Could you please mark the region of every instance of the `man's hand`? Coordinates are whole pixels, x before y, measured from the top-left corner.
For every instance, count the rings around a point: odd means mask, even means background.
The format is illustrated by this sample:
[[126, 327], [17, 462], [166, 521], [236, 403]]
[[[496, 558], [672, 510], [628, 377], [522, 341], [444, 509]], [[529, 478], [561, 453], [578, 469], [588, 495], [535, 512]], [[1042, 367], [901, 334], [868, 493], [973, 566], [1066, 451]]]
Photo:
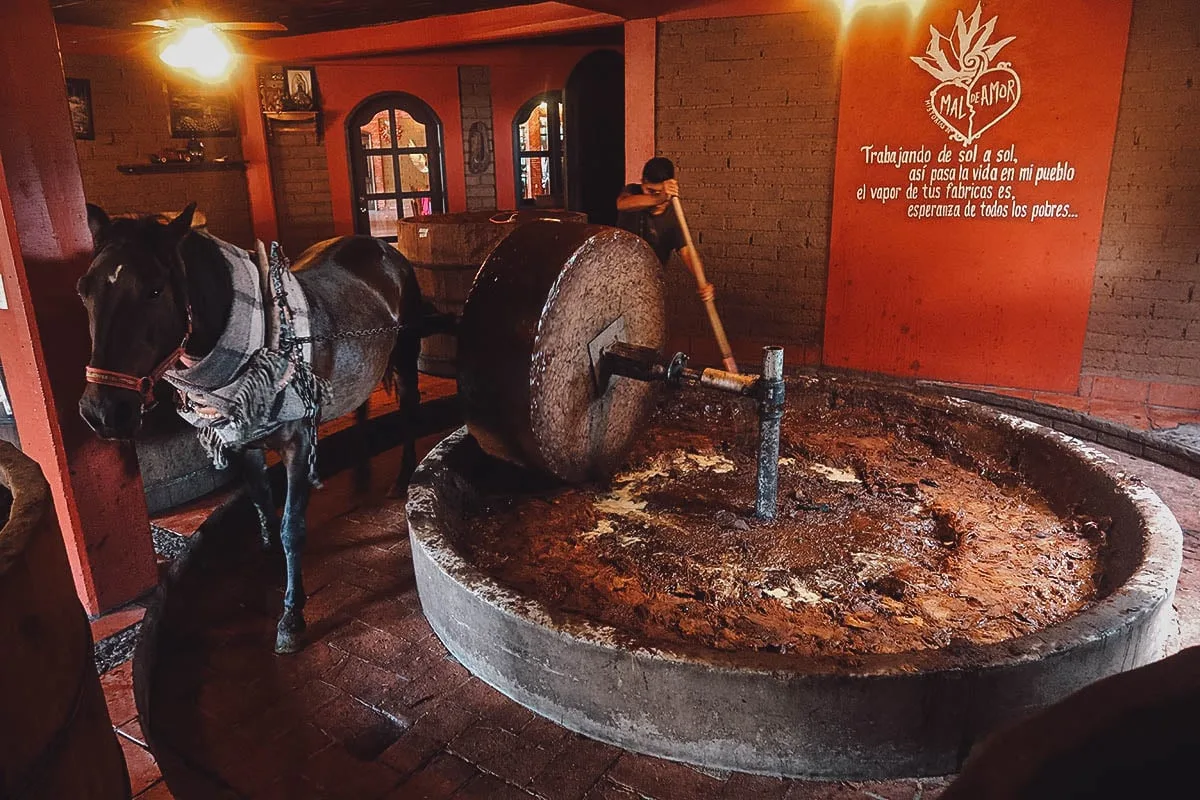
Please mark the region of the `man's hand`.
[[671, 197], [679, 197], [679, 189], [678, 182], [674, 179], [669, 179], [663, 183], [663, 188], [667, 198], [665, 202], [670, 202]]

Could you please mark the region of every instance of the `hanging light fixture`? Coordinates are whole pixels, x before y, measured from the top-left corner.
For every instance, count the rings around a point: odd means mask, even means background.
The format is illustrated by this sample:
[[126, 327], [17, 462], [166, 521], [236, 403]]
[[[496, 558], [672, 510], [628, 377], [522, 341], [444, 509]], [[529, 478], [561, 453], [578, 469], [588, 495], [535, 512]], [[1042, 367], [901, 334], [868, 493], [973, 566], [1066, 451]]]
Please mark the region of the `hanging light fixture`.
[[213, 26], [198, 20], [187, 20], [170, 33], [159, 52], [159, 58], [167, 65], [177, 69], [190, 71], [200, 78], [209, 81], [221, 80], [228, 75], [233, 61], [233, 54], [224, 39]]

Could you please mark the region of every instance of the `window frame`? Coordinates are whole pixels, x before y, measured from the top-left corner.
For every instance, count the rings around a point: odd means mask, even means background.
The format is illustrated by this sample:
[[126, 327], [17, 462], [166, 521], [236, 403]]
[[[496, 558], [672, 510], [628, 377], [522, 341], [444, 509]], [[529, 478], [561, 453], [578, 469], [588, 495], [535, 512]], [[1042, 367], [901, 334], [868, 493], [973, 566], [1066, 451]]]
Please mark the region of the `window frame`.
[[[372, 200], [395, 200], [397, 221], [403, 219], [404, 200], [430, 199], [431, 214], [447, 213], [447, 194], [445, 182], [445, 163], [444, 132], [441, 120], [427, 102], [409, 92], [393, 91], [374, 94], [360, 102], [347, 117], [345, 126], [351, 183], [351, 196], [356, 232], [376, 236], [371, 232], [370, 213], [366, 203]], [[404, 155], [426, 154], [429, 171], [429, 189], [425, 191], [403, 191], [399, 159]], [[362, 127], [382, 111], [389, 111], [392, 146], [387, 148], [365, 148], [362, 143]], [[394, 181], [394, 192], [369, 192], [365, 190], [367, 178], [370, 174], [369, 158], [391, 156]], [[424, 126], [426, 142], [423, 147], [401, 147], [396, 136], [396, 110], [402, 111]], [[396, 234], [375, 237], [391, 242], [396, 241]]]
[[[537, 94], [525, 102], [515, 114], [512, 124], [514, 195], [517, 207], [533, 207], [536, 202], [534, 198], [524, 198], [522, 188], [522, 162], [527, 159], [548, 157], [550, 194], [565, 198], [565, 165], [564, 152], [565, 130], [560, 112], [564, 102], [563, 90], [551, 90]], [[520, 127], [529, 117], [535, 108], [543, 102], [547, 103], [547, 134], [550, 141], [550, 148], [546, 150], [528, 151], [521, 149]]]

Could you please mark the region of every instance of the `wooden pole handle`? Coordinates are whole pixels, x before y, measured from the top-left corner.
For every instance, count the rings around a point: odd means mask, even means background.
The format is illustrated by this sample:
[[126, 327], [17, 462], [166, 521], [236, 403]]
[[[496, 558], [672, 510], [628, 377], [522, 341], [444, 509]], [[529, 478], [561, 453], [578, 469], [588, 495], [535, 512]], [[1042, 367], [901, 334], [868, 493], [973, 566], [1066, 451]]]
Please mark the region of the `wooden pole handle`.
[[679, 198], [673, 195], [671, 202], [684, 238], [685, 246], [691, 250], [694, 261], [694, 276], [697, 282], [698, 293], [705, 306], [708, 317], [722, 357], [724, 368], [728, 371], [737, 373], [738, 369], [723, 327], [716, 309], [714, 299], [714, 290], [711, 283], [707, 282], [699, 252], [694, 245], [686, 219]]

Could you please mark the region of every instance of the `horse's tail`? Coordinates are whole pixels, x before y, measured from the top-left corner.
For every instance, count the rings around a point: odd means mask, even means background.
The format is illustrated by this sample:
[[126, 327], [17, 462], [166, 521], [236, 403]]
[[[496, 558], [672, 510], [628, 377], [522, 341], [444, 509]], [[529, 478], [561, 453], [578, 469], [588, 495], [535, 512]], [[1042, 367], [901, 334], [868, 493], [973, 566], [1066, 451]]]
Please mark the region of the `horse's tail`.
[[[427, 308], [433, 308], [423, 297], [413, 269], [403, 256], [399, 256], [402, 262], [401, 269], [401, 314], [400, 323], [403, 327], [397, 335], [383, 379], [384, 389], [393, 394], [405, 389], [416, 393], [416, 366], [419, 355], [422, 324]], [[406, 386], [411, 381], [411, 387]]]

